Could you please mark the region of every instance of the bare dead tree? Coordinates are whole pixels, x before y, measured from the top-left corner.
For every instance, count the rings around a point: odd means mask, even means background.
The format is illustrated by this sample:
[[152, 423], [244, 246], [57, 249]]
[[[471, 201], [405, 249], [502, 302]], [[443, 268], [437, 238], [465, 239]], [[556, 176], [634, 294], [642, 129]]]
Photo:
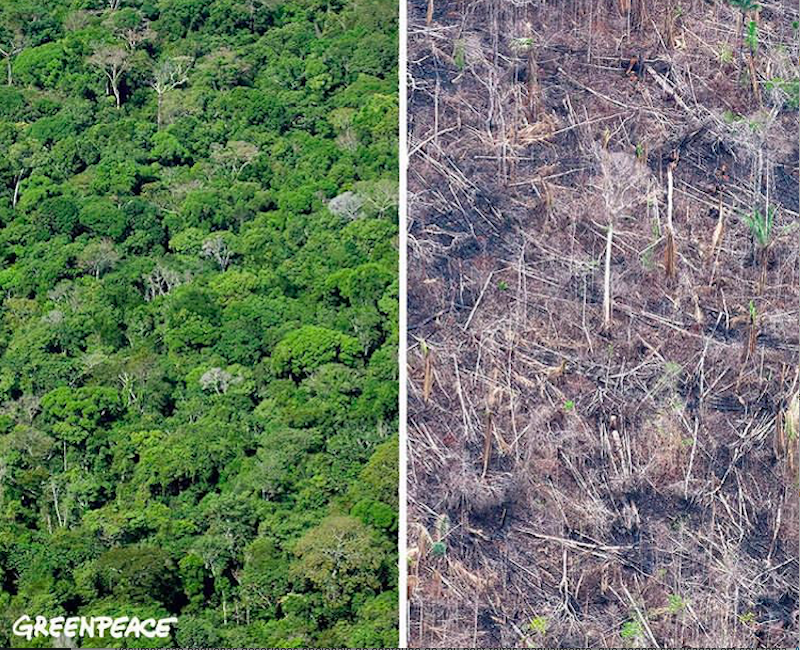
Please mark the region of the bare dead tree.
[[23, 139], [11, 145], [7, 153], [7, 158], [11, 163], [13, 170], [13, 185], [12, 208], [15, 210], [19, 202], [21, 186], [23, 181], [33, 170], [39, 163], [42, 150], [42, 146], [32, 140]]
[[117, 109], [120, 109], [122, 103], [120, 89], [120, 83], [125, 73], [129, 69], [131, 52], [123, 47], [105, 45], [97, 48], [95, 52], [89, 59], [89, 63], [100, 70], [105, 76], [107, 80], [107, 85], [111, 90], [115, 98]]
[[149, 21], [143, 19], [140, 24], [135, 26], [131, 26], [119, 29], [116, 33], [119, 38], [124, 41], [129, 50], [133, 51], [137, 49], [141, 44], [151, 40], [155, 37], [155, 32], [151, 27]]
[[674, 278], [676, 269], [676, 262], [675, 235], [673, 219], [674, 186], [673, 173], [676, 165], [676, 161], [671, 161], [667, 167], [667, 200], [666, 223], [666, 241], [664, 263], [665, 272], [668, 278]]
[[157, 95], [157, 125], [160, 130], [163, 123], [163, 103], [165, 96], [168, 92], [186, 84], [189, 79], [188, 73], [194, 61], [189, 57], [177, 56], [179, 57], [172, 57], [162, 60], [155, 68], [153, 72], [153, 78], [151, 85]]
[[337, 216], [344, 217], [349, 220], [354, 220], [360, 216], [365, 202], [361, 195], [349, 190], [336, 196], [328, 202], [328, 208], [331, 213]]
[[226, 239], [222, 234], [217, 234], [205, 240], [202, 246], [202, 252], [203, 256], [213, 259], [222, 271], [225, 271], [229, 266], [234, 253]]
[[604, 274], [603, 329], [607, 330], [611, 327], [613, 315], [612, 274], [612, 255], [614, 244], [615, 221], [626, 217], [632, 208], [642, 201], [642, 189], [645, 183], [646, 174], [633, 155], [621, 152], [610, 152], [596, 145], [595, 150], [600, 162], [600, 188], [605, 210], [606, 222], [606, 236]]
[[613, 242], [613, 219], [609, 217], [607, 228], [607, 233], [605, 251], [604, 278], [603, 321], [603, 328], [607, 330], [611, 329], [612, 319], [612, 303], [611, 280], [611, 269]]
[[145, 300], [151, 301], [160, 296], [168, 295], [171, 291], [185, 282], [187, 278], [183, 277], [177, 272], [164, 266], [160, 263], [144, 278], [145, 284]]
[[6, 41], [0, 43], [0, 54], [5, 59], [7, 75], [7, 86], [13, 86], [13, 59], [19, 54], [24, 51], [24, 37], [21, 28], [13, 31]]
[[14, 174], [14, 187], [12, 199], [12, 209], [16, 209], [17, 205], [19, 201], [20, 191], [21, 185], [24, 178], [28, 171], [28, 168], [23, 166]]
[[87, 244], [81, 252], [78, 259], [79, 266], [90, 271], [96, 279], [99, 279], [102, 273], [114, 267], [119, 260], [120, 256], [111, 240], [107, 239], [104, 239]]
[[213, 390], [215, 394], [220, 395], [225, 394], [231, 386], [242, 382], [244, 378], [240, 375], [235, 375], [219, 367], [214, 367], [205, 372], [200, 378], [199, 382], [203, 390]]
[[398, 185], [394, 180], [385, 179], [381, 179], [376, 181], [371, 181], [361, 182], [356, 185], [357, 191], [357, 196], [363, 200], [363, 205], [371, 211], [377, 212], [378, 216], [384, 216], [387, 211], [397, 207], [399, 202]]
[[260, 153], [259, 148], [250, 143], [243, 141], [228, 141], [226, 145], [212, 144], [211, 159], [217, 166], [222, 171], [233, 179], [238, 179], [244, 169], [255, 161], [258, 157]]

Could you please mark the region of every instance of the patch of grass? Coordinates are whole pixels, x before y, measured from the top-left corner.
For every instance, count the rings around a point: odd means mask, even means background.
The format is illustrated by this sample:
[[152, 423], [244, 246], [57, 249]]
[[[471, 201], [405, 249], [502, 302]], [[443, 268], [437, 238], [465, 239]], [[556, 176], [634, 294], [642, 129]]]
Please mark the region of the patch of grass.
[[785, 79], [781, 77], [775, 77], [765, 81], [763, 85], [767, 93], [777, 89], [786, 97], [784, 101], [784, 106], [797, 111], [800, 106], [800, 82], [796, 79]]
[[620, 631], [621, 638], [630, 641], [643, 637], [643, 631], [641, 623], [637, 620], [629, 620], [624, 623]]
[[463, 71], [466, 66], [466, 51], [465, 44], [463, 39], [457, 39], [454, 43], [454, 47], [453, 56], [455, 64], [459, 71]]
[[512, 40], [512, 47], [519, 52], [526, 52], [532, 47], [534, 42], [532, 37], [519, 37]]
[[792, 421], [791, 422], [791, 418], [787, 418], [785, 422], [784, 429], [788, 439], [791, 441], [796, 441], [798, 437], [798, 432], [795, 428]]
[[667, 597], [667, 606], [658, 609], [651, 612], [650, 617], [655, 618], [663, 616], [674, 616], [683, 612], [686, 607], [686, 601], [678, 594], [669, 594]]
[[547, 618], [542, 616], [536, 616], [530, 621], [529, 626], [530, 630], [535, 634], [540, 635], [545, 635], [547, 631], [548, 623]]
[[646, 270], [651, 271], [655, 267], [654, 252], [655, 248], [659, 245], [661, 236], [660, 228], [657, 220], [653, 219], [651, 227], [651, 231], [653, 239], [651, 243], [640, 253], [640, 260], [643, 266]]
[[[757, 118], [753, 118], [747, 121], [747, 125], [753, 133], [758, 133], [764, 129], [765, 125], [763, 118], [761, 119]], [[743, 84], [746, 88], [749, 84], [749, 74], [748, 77], [748, 81], [743, 81]]]
[[738, 9], [743, 12], [753, 11], [759, 9], [759, 4], [753, 0], [727, 0], [730, 5]]
[[442, 514], [437, 520], [436, 529], [440, 539], [445, 537], [449, 533], [450, 527], [450, 520], [447, 514]]
[[754, 238], [761, 248], [765, 248], [770, 244], [774, 222], [775, 212], [775, 208], [768, 208], [765, 214], [757, 209], [748, 214], [743, 214], [742, 218], [749, 228]]
[[741, 121], [744, 119], [743, 116], [730, 110], [725, 110], [722, 116], [724, 121], [729, 124], [733, 124]]
[[686, 603], [680, 595], [676, 594], [670, 594], [668, 597], [668, 609], [671, 614], [677, 614], [681, 612], [686, 607]]
[[747, 26], [747, 33], [745, 37], [745, 42], [753, 54], [757, 51], [759, 39], [758, 30], [758, 26], [756, 22], [751, 20]]

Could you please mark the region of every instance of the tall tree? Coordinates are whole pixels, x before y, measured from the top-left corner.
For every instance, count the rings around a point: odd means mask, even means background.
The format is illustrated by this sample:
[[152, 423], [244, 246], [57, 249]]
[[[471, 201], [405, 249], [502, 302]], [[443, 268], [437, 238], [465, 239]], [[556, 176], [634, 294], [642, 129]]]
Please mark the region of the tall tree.
[[151, 40], [155, 37], [155, 33], [148, 20], [144, 18], [140, 11], [131, 8], [128, 8], [115, 12], [107, 19], [106, 23], [116, 37], [123, 41], [132, 52], [144, 43]]
[[131, 52], [124, 47], [109, 45], [105, 45], [99, 47], [89, 59], [90, 64], [102, 71], [107, 80], [107, 85], [112, 91], [116, 101], [117, 109], [121, 108], [122, 101], [121, 98], [120, 86], [123, 76], [130, 66]]
[[24, 138], [19, 140], [9, 148], [7, 156], [11, 164], [13, 171], [13, 188], [12, 207], [16, 208], [19, 201], [22, 182], [30, 173], [40, 160], [42, 153], [42, 146], [37, 142], [28, 138]]
[[23, 3], [6, 6], [0, 6], [0, 54], [5, 59], [6, 68], [7, 86], [13, 86], [13, 59], [24, 50], [26, 46], [25, 24], [28, 19]]
[[189, 57], [176, 56], [167, 58], [158, 63], [153, 72], [153, 78], [151, 85], [157, 95], [157, 125], [160, 130], [163, 123], [163, 103], [166, 93], [186, 84], [189, 80], [188, 73], [191, 67], [193, 60]]

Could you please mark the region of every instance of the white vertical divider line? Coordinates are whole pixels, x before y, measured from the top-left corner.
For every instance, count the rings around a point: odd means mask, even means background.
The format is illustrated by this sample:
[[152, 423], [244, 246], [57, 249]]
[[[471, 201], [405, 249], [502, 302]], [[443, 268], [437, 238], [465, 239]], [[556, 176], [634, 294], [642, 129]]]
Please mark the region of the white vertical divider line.
[[399, 212], [399, 352], [398, 356], [399, 372], [399, 515], [398, 538], [399, 647], [406, 648], [408, 644], [407, 508], [407, 461], [408, 457], [407, 444], [408, 437], [407, 432], [407, 232], [408, 222], [407, 189], [408, 170], [407, 59], [407, 27], [408, 23], [407, 0], [399, 0], [399, 62], [398, 69], [399, 91]]
[[[795, 636], [796, 649], [800, 650], [800, 621], [794, 632]], [[795, 56], [800, 48], [800, 32], [794, 30], [795, 48]], [[800, 599], [800, 562], [798, 562], [798, 573], [797, 594]], [[798, 296], [798, 329], [800, 329], [800, 296]], [[797, 145], [800, 145], [800, 121], [798, 121]], [[800, 462], [795, 477], [800, 483]], [[796, 360], [798, 364], [798, 372], [800, 372], [800, 352], [799, 350]], [[796, 488], [794, 488], [794, 497], [800, 496]], [[800, 558], [800, 540], [798, 543], [798, 553]], [[800, 12], [800, 1], [797, 2], [798, 12]], [[798, 446], [798, 441], [796, 440], [792, 443]], [[800, 237], [800, 232], [795, 236]]]

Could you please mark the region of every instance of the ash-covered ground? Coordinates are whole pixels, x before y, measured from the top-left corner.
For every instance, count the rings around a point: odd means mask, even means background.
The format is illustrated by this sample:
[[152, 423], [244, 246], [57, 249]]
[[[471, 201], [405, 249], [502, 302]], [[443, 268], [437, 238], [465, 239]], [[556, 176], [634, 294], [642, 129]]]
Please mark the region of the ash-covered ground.
[[412, 0], [409, 6], [409, 454], [410, 642], [411, 646], [618, 647], [795, 647], [798, 637], [798, 251], [797, 2], [770, 1], [754, 9], [712, 0], [482, 0], [474, 2]]

